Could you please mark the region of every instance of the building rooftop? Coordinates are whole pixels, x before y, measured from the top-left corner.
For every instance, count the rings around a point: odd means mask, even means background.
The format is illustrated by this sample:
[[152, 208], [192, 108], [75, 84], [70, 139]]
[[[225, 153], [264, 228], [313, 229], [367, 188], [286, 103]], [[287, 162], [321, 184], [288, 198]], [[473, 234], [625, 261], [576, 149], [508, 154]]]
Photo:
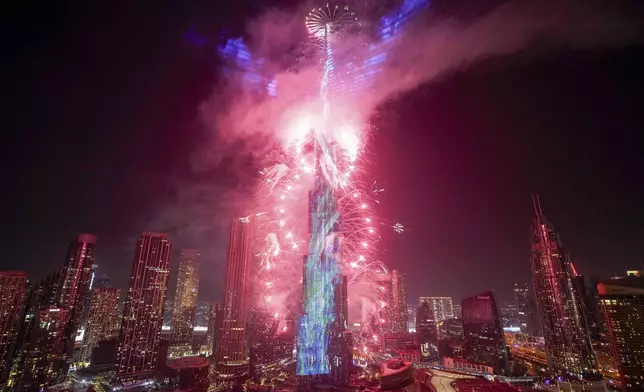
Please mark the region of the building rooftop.
[[200, 368], [209, 366], [209, 362], [207, 358], [200, 356], [196, 356], [194, 357], [183, 357], [173, 360], [168, 363], [168, 367], [174, 370], [179, 370], [193, 368]]

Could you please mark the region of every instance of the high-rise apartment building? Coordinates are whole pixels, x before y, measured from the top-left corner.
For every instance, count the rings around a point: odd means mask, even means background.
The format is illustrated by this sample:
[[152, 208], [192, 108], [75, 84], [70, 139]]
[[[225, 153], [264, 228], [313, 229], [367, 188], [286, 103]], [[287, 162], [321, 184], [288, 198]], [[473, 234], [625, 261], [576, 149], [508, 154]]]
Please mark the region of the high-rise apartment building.
[[397, 333], [403, 333], [407, 332], [408, 315], [407, 310], [407, 297], [406, 286], [403, 275], [396, 270], [393, 270], [391, 276], [392, 283], [393, 303], [389, 305], [393, 307], [394, 320], [393, 318], [393, 331]]
[[602, 310], [607, 328], [611, 355], [620, 374], [623, 392], [639, 392], [644, 391], [644, 278], [633, 276], [601, 282], [597, 286], [601, 302]]
[[93, 290], [92, 301], [91, 301], [89, 314], [83, 338], [83, 345], [81, 351], [81, 361], [89, 362], [91, 358], [93, 349], [97, 346], [100, 341], [112, 338], [117, 333], [119, 300], [120, 296], [120, 289], [102, 286]]
[[416, 318], [416, 335], [420, 349], [420, 353], [421, 361], [434, 361], [438, 360], [438, 328], [431, 304], [427, 301], [422, 301], [418, 307]]
[[63, 265], [61, 275], [60, 296], [57, 302], [58, 306], [67, 310], [67, 321], [65, 341], [65, 353], [68, 367], [71, 363], [77, 333], [82, 321], [85, 309], [85, 300], [90, 294], [90, 287], [94, 273], [93, 267], [97, 237], [91, 234], [81, 233], [70, 243], [65, 264]]
[[495, 374], [508, 374], [508, 352], [499, 310], [492, 292], [487, 292], [466, 298], [462, 302], [462, 319], [465, 344], [465, 355], [467, 360], [473, 363], [486, 365], [494, 368]]
[[454, 318], [462, 318], [462, 309], [460, 303], [456, 303], [458, 304], [453, 304], [453, 312]]
[[567, 371], [579, 373], [596, 369], [596, 362], [589, 336], [589, 330], [577, 286], [574, 282], [574, 275], [569, 256], [565, 253], [558, 234], [542, 212], [538, 196], [534, 195], [533, 199], [535, 212], [532, 228], [531, 243], [531, 264], [536, 303], [542, 326], [549, 369], [553, 371]]
[[247, 361], [246, 330], [248, 307], [248, 272], [250, 265], [252, 253], [252, 224], [246, 220], [235, 218], [231, 223], [227, 253], [226, 278], [222, 323], [219, 333], [219, 346], [215, 358], [219, 374], [232, 375], [246, 371], [248, 365]]
[[445, 320], [454, 318], [453, 303], [451, 297], [420, 297], [419, 300], [421, 302], [428, 302], [432, 310], [437, 324]]
[[0, 271], [0, 385], [7, 380], [14, 351], [17, 345], [19, 332], [23, 321], [26, 309], [26, 304], [28, 296], [28, 281], [24, 271]]
[[64, 381], [68, 371], [68, 358], [66, 350], [67, 342], [67, 330], [69, 317], [67, 309], [51, 305], [37, 310], [34, 316], [34, 320], [24, 350], [24, 359], [21, 363], [21, 377], [18, 384], [18, 390], [31, 391], [38, 391], [47, 386], [52, 386]]
[[541, 336], [541, 329], [535, 302], [528, 283], [520, 284], [515, 282], [514, 289], [514, 294], [517, 313], [518, 325], [522, 332], [532, 336]]
[[145, 232], [139, 238], [136, 246], [129, 286], [122, 319], [117, 352], [116, 370], [117, 382], [124, 382], [134, 379], [144, 379], [149, 377], [156, 369], [159, 362], [161, 333], [168, 282], [172, 244], [167, 234], [149, 232]]
[[191, 344], [192, 340], [199, 285], [199, 262], [200, 252], [197, 250], [182, 249], [181, 253], [174, 304], [171, 327], [171, 340], [173, 344]]

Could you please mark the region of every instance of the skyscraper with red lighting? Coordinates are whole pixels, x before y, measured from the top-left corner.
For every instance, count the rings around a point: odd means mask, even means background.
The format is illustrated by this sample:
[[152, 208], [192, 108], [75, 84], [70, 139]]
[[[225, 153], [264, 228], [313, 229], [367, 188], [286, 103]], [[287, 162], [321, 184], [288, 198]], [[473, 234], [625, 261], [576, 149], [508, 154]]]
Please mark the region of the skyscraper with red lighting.
[[565, 253], [560, 239], [552, 224], [548, 221], [542, 211], [538, 195], [533, 195], [533, 201], [535, 214], [533, 220], [531, 240], [531, 263], [534, 289], [537, 307], [542, 326], [549, 369], [553, 371], [568, 371], [580, 373], [596, 369], [596, 362], [589, 336], [588, 325], [584, 316], [577, 285], [574, 284], [574, 274], [569, 255]]
[[248, 272], [252, 255], [252, 224], [247, 220], [234, 218], [231, 223], [227, 254], [226, 276], [223, 315], [219, 335], [219, 346], [215, 357], [218, 371], [221, 375], [230, 376], [246, 372], [248, 368], [246, 340], [246, 330], [248, 307], [248, 295], [247, 291], [248, 279]]
[[97, 237], [93, 235], [82, 233], [77, 236], [70, 244], [67, 255], [66, 261], [62, 268], [60, 290], [60, 296], [57, 302], [59, 307], [66, 309], [68, 318], [66, 327], [65, 342], [65, 354], [68, 362], [71, 364], [76, 335], [81, 323], [81, 320], [84, 312], [85, 300], [90, 295], [90, 289], [93, 273], [93, 267]]
[[19, 332], [25, 313], [25, 308], [27, 297], [28, 281], [24, 271], [0, 271], [0, 384], [7, 380], [13, 353], [17, 345]]
[[200, 252], [197, 250], [183, 249], [181, 252], [174, 303], [171, 326], [171, 340], [173, 344], [192, 344], [194, 321], [197, 304], [197, 298], [199, 287], [199, 262]]
[[466, 298], [462, 302], [462, 318], [466, 359], [473, 363], [491, 366], [496, 374], [508, 374], [508, 353], [499, 311], [493, 292], [487, 292]]
[[133, 261], [128, 293], [126, 299], [119, 338], [116, 367], [117, 382], [123, 382], [143, 380], [151, 378], [159, 362], [161, 333], [170, 267], [172, 244], [167, 234], [150, 232], [145, 232], [139, 237]]

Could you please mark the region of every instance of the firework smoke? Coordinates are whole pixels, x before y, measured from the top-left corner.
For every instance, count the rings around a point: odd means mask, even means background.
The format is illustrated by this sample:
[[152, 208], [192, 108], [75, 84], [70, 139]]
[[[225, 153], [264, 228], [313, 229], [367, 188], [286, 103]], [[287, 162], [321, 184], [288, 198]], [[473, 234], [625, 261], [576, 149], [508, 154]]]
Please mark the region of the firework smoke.
[[[206, 209], [179, 206], [175, 214], [194, 228], [208, 228], [209, 234], [214, 223], [222, 221], [208, 211], [222, 211], [226, 219], [231, 210], [228, 205], [210, 205], [209, 200], [222, 200], [222, 196], [235, 195], [224, 199], [235, 205], [246, 202], [266, 231], [264, 252], [258, 256], [263, 266], [282, 263], [270, 280], [263, 278], [262, 283], [270, 287], [279, 282], [281, 288], [265, 298], [274, 304], [285, 305], [299, 288], [301, 276], [301, 257], [304, 253], [306, 209], [308, 183], [294, 181], [296, 176], [302, 176], [310, 162], [293, 153], [305, 149], [304, 137], [317, 121], [319, 102], [315, 99], [322, 73], [315, 60], [301, 59], [296, 63], [308, 42], [303, 19], [308, 9], [295, 12], [270, 11], [247, 25], [253, 52], [264, 58], [263, 71], [273, 74], [279, 90], [276, 97], [265, 100], [242, 88], [234, 76], [216, 88], [211, 99], [201, 106], [202, 118], [212, 137], [192, 159], [195, 172], [206, 173], [225, 167], [232, 168], [236, 182], [210, 189], [208, 175], [202, 178], [196, 187], [184, 187], [180, 200], [196, 200]], [[406, 31], [386, 42], [374, 41], [371, 35], [351, 36], [338, 43], [338, 53], [352, 53], [354, 63], [366, 63], [374, 53], [353, 48], [376, 47], [388, 57], [368, 71], [373, 75], [370, 85], [354, 94], [334, 98], [332, 116], [339, 121], [335, 130], [348, 125], [352, 130], [345, 146], [355, 143], [354, 150], [364, 149], [369, 137], [369, 128], [364, 125], [380, 104], [397, 95], [439, 78], [446, 73], [494, 56], [504, 56], [526, 50], [536, 41], [547, 40], [547, 47], [541, 46], [538, 54], [567, 47], [582, 48], [609, 47], [628, 44], [640, 38], [641, 31], [636, 20], [614, 10], [585, 3], [564, 1], [555, 3], [537, 2], [511, 2], [500, 6], [476, 20], [465, 22], [455, 19], [437, 19], [421, 15], [406, 27]], [[356, 175], [348, 187], [365, 200], [367, 211], [351, 208], [346, 212], [348, 224], [355, 223], [353, 231], [364, 234], [378, 226], [364, 224], [377, 200], [367, 176]], [[349, 266], [356, 269], [354, 276], [367, 276], [385, 268], [373, 254], [373, 243], [361, 249], [362, 240], [351, 241]], [[367, 279], [354, 282], [353, 289], [361, 303], [360, 312], [363, 317], [375, 311], [377, 295]], [[283, 241], [289, 233], [282, 230], [287, 224], [275, 218], [282, 207], [274, 200], [289, 185], [288, 195], [293, 200], [291, 218], [303, 220], [287, 223], [294, 228], [287, 241]], [[259, 182], [261, 187], [254, 193], [272, 197], [259, 200], [246, 191]], [[279, 260], [269, 257], [277, 248], [288, 256]], [[282, 71], [295, 64], [296, 70]], [[402, 226], [393, 225], [396, 232], [402, 230]], [[281, 241], [276, 239], [277, 232], [284, 236]], [[193, 189], [200, 197], [190, 196]], [[290, 249], [284, 249], [284, 243], [290, 243]]]

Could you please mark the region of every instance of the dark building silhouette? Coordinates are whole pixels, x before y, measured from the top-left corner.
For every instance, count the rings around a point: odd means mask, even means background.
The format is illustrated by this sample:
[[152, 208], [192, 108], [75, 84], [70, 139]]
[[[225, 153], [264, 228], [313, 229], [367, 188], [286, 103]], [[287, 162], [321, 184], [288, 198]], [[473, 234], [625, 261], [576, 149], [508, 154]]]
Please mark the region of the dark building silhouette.
[[597, 287], [601, 302], [602, 310], [607, 326], [611, 356], [614, 360], [620, 374], [623, 391], [628, 392], [644, 391], [644, 278], [633, 276], [610, 280], [599, 283]]
[[465, 358], [472, 363], [487, 365], [493, 368], [496, 374], [507, 374], [508, 370], [508, 354], [499, 312], [494, 296], [492, 292], [487, 292], [466, 298], [462, 301], [462, 317], [465, 345]]
[[541, 328], [535, 301], [528, 283], [520, 284], [515, 282], [514, 291], [515, 300], [517, 311], [517, 316], [521, 332], [533, 336], [541, 336]]
[[0, 385], [8, 379], [9, 372], [14, 352], [18, 343], [20, 329], [25, 315], [27, 298], [28, 298], [28, 281], [25, 272], [21, 271], [0, 271]]
[[214, 356], [217, 352], [219, 345], [220, 330], [222, 323], [222, 319], [223, 313], [222, 306], [217, 302], [211, 302], [210, 304], [208, 324], [207, 339], [207, 343], [206, 343], [209, 348], [212, 356]]
[[416, 317], [416, 335], [420, 350], [420, 355], [421, 361], [434, 361], [438, 360], [438, 329], [431, 304], [427, 301], [422, 301], [419, 305]]
[[235, 217], [231, 223], [227, 253], [227, 262], [223, 314], [219, 337], [219, 346], [215, 358], [219, 374], [230, 376], [247, 372], [247, 336], [246, 332], [248, 307], [248, 271], [250, 266], [252, 239], [252, 227], [250, 222]]
[[558, 234], [542, 212], [538, 196], [534, 195], [533, 199], [535, 212], [532, 228], [531, 245], [531, 264], [536, 303], [542, 326], [549, 369], [553, 371], [568, 371], [580, 373], [596, 369], [596, 362], [589, 335], [589, 331], [579, 290], [579, 285], [575, 283], [575, 275], [569, 256], [565, 253]]
[[130, 278], [129, 288], [126, 299], [119, 337], [119, 343], [117, 353], [116, 370], [117, 382], [120, 383], [151, 378], [158, 367], [161, 355], [160, 350], [161, 330], [166, 299], [172, 245], [167, 234], [146, 232], [139, 237], [135, 251]]

